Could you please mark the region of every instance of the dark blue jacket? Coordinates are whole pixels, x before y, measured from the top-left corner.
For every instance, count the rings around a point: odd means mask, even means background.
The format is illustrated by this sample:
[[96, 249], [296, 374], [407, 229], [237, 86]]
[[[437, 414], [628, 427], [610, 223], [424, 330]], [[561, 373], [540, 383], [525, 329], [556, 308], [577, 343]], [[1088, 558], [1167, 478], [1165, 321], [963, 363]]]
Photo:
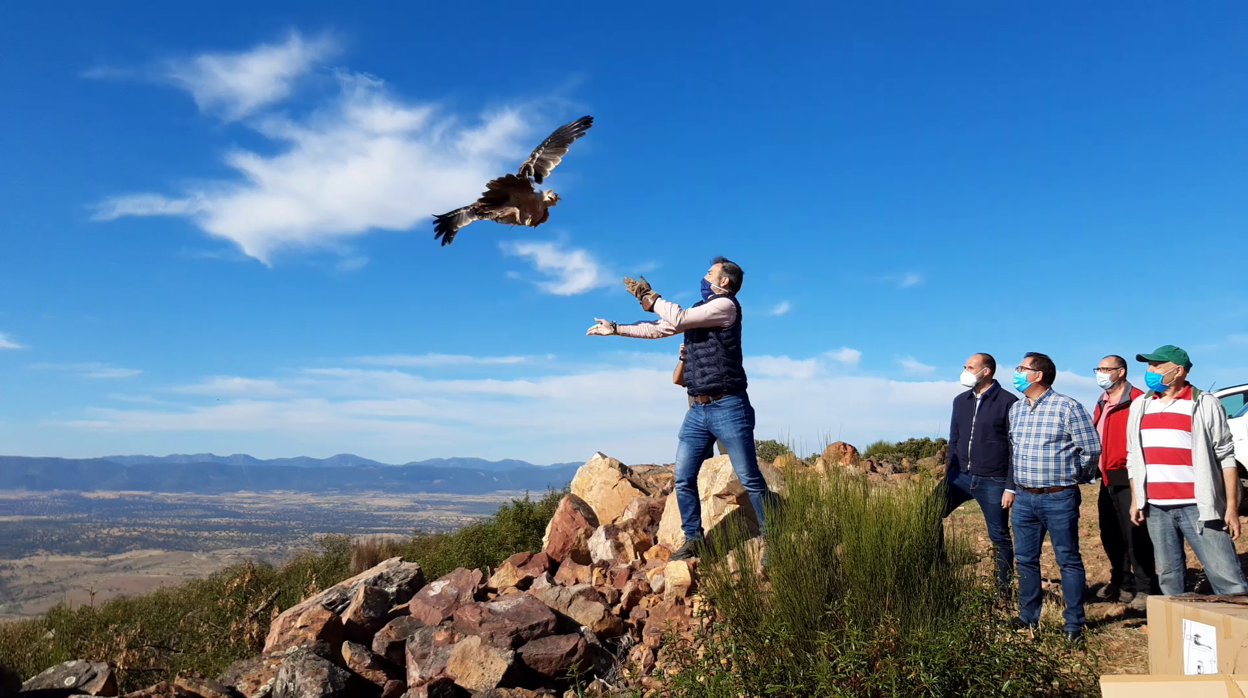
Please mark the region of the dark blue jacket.
[[[692, 396], [705, 395], [710, 396], [743, 394], [747, 387], [747, 379], [743, 363], [742, 338], [742, 309], [734, 294], [729, 296], [736, 309], [736, 319], [731, 326], [724, 328], [699, 328], [686, 331], [684, 336], [685, 350], [685, 371], [684, 376], [688, 394]], [[703, 306], [707, 301], [702, 301], [691, 307]]]
[[1009, 410], [1019, 398], [1004, 389], [995, 379], [980, 401], [977, 414], [975, 393], [971, 389], [954, 398], [948, 450], [947, 472], [957, 469], [968, 471], [973, 475], [1007, 478], [1006, 489], [1014, 489], [1011, 466], [1011, 449], [1009, 435]]

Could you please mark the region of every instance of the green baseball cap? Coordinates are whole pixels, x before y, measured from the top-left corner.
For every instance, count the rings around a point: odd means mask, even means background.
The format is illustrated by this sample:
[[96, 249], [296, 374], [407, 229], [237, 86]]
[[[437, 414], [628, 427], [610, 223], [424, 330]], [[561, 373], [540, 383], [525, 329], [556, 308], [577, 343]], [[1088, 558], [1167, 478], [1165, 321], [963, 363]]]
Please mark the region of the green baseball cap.
[[1163, 362], [1171, 362], [1184, 367], [1185, 369], [1190, 370], [1192, 366], [1190, 359], [1186, 351], [1174, 345], [1165, 345], [1148, 354], [1137, 354], [1137, 361], [1144, 362], [1150, 362], [1154, 361]]

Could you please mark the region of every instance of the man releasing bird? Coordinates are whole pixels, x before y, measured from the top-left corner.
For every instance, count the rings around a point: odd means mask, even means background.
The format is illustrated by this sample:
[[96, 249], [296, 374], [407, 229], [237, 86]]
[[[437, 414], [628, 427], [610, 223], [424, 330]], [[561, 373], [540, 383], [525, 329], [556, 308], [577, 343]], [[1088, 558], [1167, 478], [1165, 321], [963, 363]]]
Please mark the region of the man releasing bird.
[[435, 216], [435, 238], [440, 239], [443, 246], [450, 244], [460, 229], [476, 220], [491, 220], [505, 224], [536, 227], [548, 220], [550, 207], [556, 206], [560, 198], [554, 191], [536, 189], [533, 183], [542, 184], [567, 153], [572, 142], [583, 136], [592, 125], [594, 117], [586, 116], [558, 128], [538, 146], [515, 174], [509, 174], [489, 182], [486, 190], [476, 202], [447, 213]]

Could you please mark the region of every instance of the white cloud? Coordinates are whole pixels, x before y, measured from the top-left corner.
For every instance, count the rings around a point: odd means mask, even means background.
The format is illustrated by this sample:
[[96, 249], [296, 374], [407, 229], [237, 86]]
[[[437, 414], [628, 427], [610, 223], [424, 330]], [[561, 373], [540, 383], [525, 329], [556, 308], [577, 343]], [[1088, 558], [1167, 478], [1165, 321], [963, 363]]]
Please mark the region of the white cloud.
[[[344, 240], [375, 230], [406, 230], [419, 225], [429, 234], [430, 254], [437, 252], [432, 239], [431, 216], [476, 200], [488, 180], [513, 169], [528, 151], [521, 139], [532, 135], [528, 115], [518, 108], [501, 108], [469, 121], [446, 114], [436, 103], [408, 101], [391, 93], [380, 79], [339, 70], [336, 74], [340, 90], [333, 100], [301, 118], [260, 113], [244, 123], [270, 142], [261, 152], [237, 148], [226, 153], [224, 160], [238, 177], [196, 184], [175, 195], [147, 192], [119, 195], [95, 206], [94, 219], [105, 221], [130, 216], [175, 216], [187, 218], [209, 235], [233, 242], [246, 254], [268, 265], [276, 252], [287, 249], [326, 248], [341, 252]], [[238, 69], [250, 76], [245, 82], [249, 103], [276, 95], [283, 83], [274, 76], [289, 75], [289, 68]], [[300, 42], [299, 56], [309, 53], [309, 44]]]
[[196, 384], [173, 387], [173, 392], [195, 395], [220, 396], [232, 396], [253, 398], [276, 397], [294, 394], [294, 390], [282, 386], [275, 380], [254, 379], [234, 376], [212, 376]]
[[71, 374], [81, 377], [96, 379], [121, 379], [134, 377], [142, 374], [143, 370], [115, 367], [96, 362], [87, 363], [43, 363], [31, 364], [29, 368], [37, 370], [52, 370]]
[[758, 376], [774, 378], [781, 378], [802, 379], [811, 378], [820, 373], [821, 367], [819, 360], [815, 359], [796, 360], [786, 356], [777, 357], [769, 356], [747, 358], [746, 363], [747, 374], [751, 376]]
[[935, 371], [935, 367], [930, 365], [923, 364], [910, 355], [903, 357], [898, 357], [898, 362], [908, 374], [917, 375], [932, 375]]
[[7, 349], [13, 350], [22, 348], [20, 345], [8, 338], [8, 336], [4, 333], [0, 333], [0, 350]]
[[905, 273], [899, 281], [899, 286], [902, 288], [909, 288], [921, 284], [925, 278], [921, 274], [913, 273]]
[[[326, 36], [306, 41], [298, 32], [293, 32], [283, 44], [262, 44], [243, 52], [204, 54], [187, 61], [176, 61], [169, 64], [166, 78], [190, 92], [201, 112], [217, 114], [230, 121], [243, 118], [266, 106], [282, 101], [290, 95], [295, 81], [335, 51], [336, 43]], [[90, 77], [112, 77], [111, 71], [103, 74], [89, 74]]]
[[532, 241], [499, 243], [505, 254], [527, 258], [536, 270], [546, 276], [548, 280], [535, 282], [538, 287], [554, 295], [577, 295], [612, 283], [608, 273], [587, 250], [577, 248], [565, 249], [559, 243]]
[[430, 353], [422, 355], [389, 355], [356, 357], [352, 362], [370, 365], [404, 367], [428, 367], [478, 365], [508, 365], [524, 363], [527, 358], [520, 356], [477, 357], [466, 355], [454, 355]]
[[844, 347], [839, 350], [831, 352], [827, 352], [825, 355], [847, 366], [854, 366], [858, 365], [862, 356], [862, 352], [848, 347]]
[[770, 314], [774, 316], [781, 316], [789, 313], [792, 308], [791, 303], [786, 300], [780, 302], [769, 311]]

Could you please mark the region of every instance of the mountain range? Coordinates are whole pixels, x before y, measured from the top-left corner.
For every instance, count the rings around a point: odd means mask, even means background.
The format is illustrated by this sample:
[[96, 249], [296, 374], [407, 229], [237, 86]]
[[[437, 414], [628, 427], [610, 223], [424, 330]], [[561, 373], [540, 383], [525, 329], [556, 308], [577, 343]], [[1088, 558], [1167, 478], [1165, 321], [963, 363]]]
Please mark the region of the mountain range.
[[500, 491], [543, 491], [568, 485], [580, 463], [539, 466], [516, 460], [490, 461], [473, 458], [436, 459], [399, 465], [389, 465], [345, 453], [325, 459], [303, 457], [262, 460], [245, 455], [221, 456], [197, 454], [163, 456], [116, 456], [88, 459], [0, 456], [0, 490], [61, 491], [145, 491], [208, 494], [245, 491], [338, 492], [386, 491], [396, 493], [417, 493], [484, 494]]

